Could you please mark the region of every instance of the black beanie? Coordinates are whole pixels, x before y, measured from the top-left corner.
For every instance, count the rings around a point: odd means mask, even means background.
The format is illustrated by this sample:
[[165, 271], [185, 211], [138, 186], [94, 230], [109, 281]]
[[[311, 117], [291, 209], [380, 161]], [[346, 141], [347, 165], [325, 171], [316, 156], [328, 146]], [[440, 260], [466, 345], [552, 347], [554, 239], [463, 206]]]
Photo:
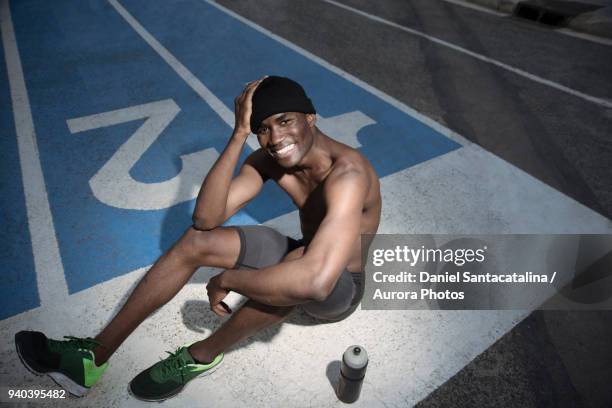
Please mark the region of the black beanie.
[[272, 115], [285, 112], [317, 113], [311, 101], [306, 95], [304, 89], [296, 82], [288, 78], [275, 76], [269, 76], [262, 81], [254, 92], [252, 99], [252, 113], [250, 121], [251, 132], [256, 133], [262, 121]]

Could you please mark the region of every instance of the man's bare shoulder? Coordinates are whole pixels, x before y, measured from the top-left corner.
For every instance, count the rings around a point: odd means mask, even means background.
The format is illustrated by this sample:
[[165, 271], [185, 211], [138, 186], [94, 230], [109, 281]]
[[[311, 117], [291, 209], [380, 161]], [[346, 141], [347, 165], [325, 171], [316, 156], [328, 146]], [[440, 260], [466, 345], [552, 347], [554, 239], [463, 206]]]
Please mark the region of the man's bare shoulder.
[[331, 171], [326, 179], [326, 190], [334, 188], [337, 186], [347, 186], [356, 183], [362, 185], [367, 189], [370, 184], [371, 175], [372, 171], [368, 161], [360, 153], [353, 149], [352, 149], [336, 159]]
[[365, 206], [374, 206], [380, 198], [380, 183], [376, 172], [368, 159], [357, 150], [341, 143], [341, 148], [336, 156], [332, 170], [327, 177], [324, 190], [329, 199], [335, 200], [336, 194], [342, 195], [349, 191], [362, 191]]
[[351, 177], [360, 175], [364, 176], [375, 175], [373, 168], [367, 158], [357, 150], [349, 146], [340, 143], [342, 147], [336, 156], [333, 168], [328, 177], [336, 178]]

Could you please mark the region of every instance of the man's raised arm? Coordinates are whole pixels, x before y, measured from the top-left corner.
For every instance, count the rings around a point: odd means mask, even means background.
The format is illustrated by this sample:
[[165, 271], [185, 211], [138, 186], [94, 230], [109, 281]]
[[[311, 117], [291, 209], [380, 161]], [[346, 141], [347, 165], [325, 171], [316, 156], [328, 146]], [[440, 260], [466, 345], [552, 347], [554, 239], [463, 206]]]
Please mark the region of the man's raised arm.
[[[227, 270], [212, 279], [214, 284], [227, 291], [232, 290], [259, 302], [276, 306], [289, 306], [314, 300], [321, 301], [328, 297], [349, 260], [356, 242], [360, 237], [360, 227], [363, 205], [369, 187], [367, 177], [362, 170], [349, 169], [329, 178], [325, 186], [325, 199], [327, 207], [327, 213], [315, 235], [301, 258], [284, 262], [257, 270]], [[211, 303], [222, 300], [215, 298]]]
[[241, 95], [235, 99], [235, 125], [233, 133], [227, 145], [206, 176], [200, 189], [192, 218], [194, 228], [201, 230], [208, 230], [218, 227], [253, 198], [261, 189], [264, 180], [254, 164], [255, 155], [251, 155], [242, 167], [237, 177], [233, 179], [233, 173], [238, 161], [244, 145], [250, 133], [250, 118], [252, 110], [252, 95], [263, 78], [262, 79], [249, 83]]

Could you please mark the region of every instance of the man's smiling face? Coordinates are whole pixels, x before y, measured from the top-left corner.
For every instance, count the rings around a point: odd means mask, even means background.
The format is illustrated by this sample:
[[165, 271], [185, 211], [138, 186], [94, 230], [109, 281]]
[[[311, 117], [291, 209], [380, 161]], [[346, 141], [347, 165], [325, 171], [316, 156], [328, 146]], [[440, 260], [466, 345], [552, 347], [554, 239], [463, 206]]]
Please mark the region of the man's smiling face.
[[257, 132], [257, 136], [260, 144], [282, 167], [289, 168], [294, 166], [300, 163], [302, 159], [310, 149], [315, 139], [313, 134], [316, 116], [313, 114], [306, 114], [298, 112], [285, 112], [270, 116], [261, 122]]

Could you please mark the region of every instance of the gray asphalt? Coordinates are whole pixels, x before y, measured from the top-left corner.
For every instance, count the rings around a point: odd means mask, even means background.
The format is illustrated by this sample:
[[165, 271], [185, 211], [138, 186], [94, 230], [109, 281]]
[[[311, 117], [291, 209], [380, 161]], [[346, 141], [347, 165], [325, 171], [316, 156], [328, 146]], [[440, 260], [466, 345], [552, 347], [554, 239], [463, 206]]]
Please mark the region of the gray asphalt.
[[[609, 218], [612, 214], [612, 110], [467, 56], [422, 38], [365, 18], [321, 1], [219, 0], [220, 4], [335, 65], [455, 131], [556, 189]], [[610, 312], [539, 312], [534, 313], [445, 384], [420, 403], [424, 407], [460, 406], [581, 407], [612, 407], [612, 316]], [[592, 96], [612, 101], [612, 47], [561, 34], [549, 28], [508, 17], [499, 17], [436, 0], [385, 1], [345, 0], [342, 3], [427, 34]]]

